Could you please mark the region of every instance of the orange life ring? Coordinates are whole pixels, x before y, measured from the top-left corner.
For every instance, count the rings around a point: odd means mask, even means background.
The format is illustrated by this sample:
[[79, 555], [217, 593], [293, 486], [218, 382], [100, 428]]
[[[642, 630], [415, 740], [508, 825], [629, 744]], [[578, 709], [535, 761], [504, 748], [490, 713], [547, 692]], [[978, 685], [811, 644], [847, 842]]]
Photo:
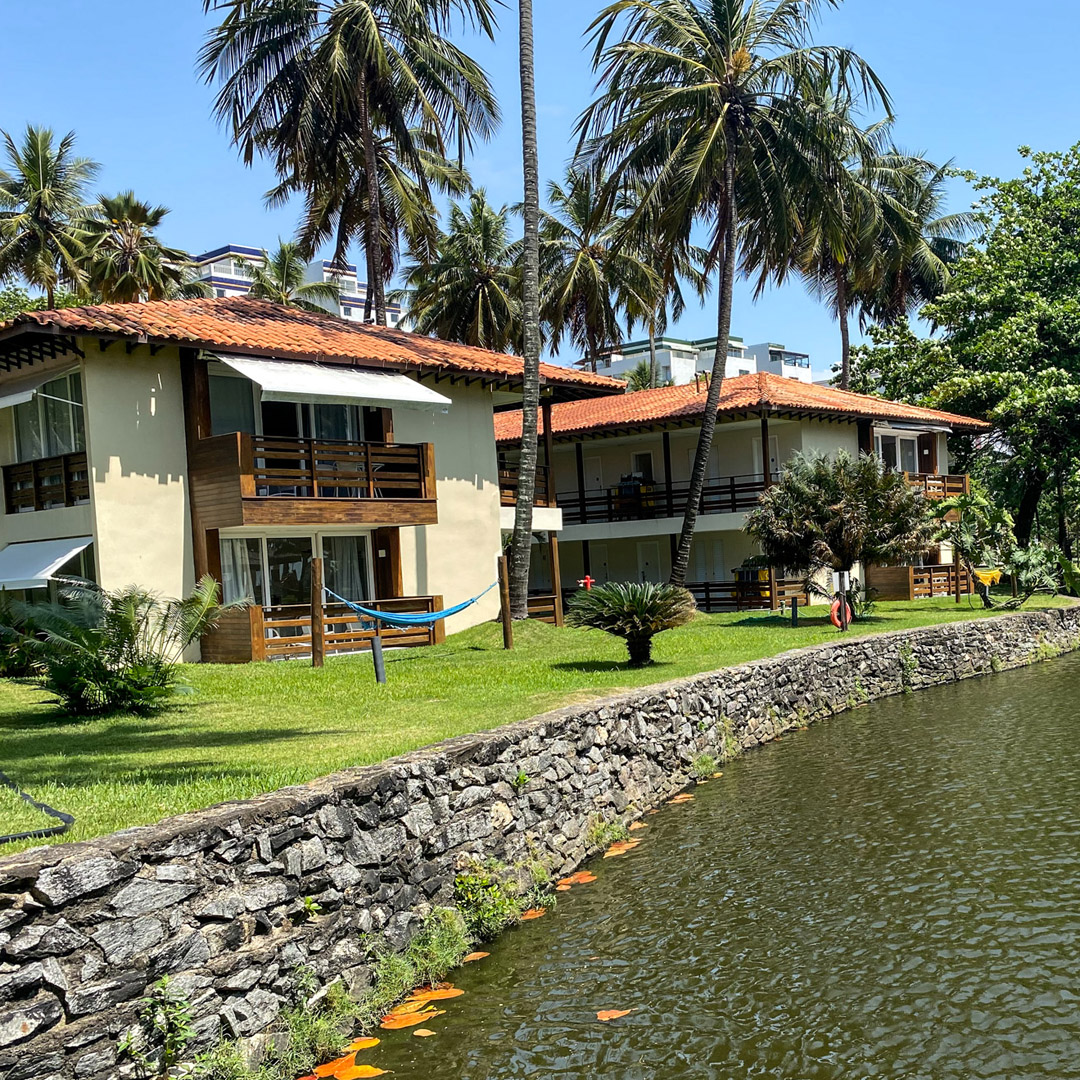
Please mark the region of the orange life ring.
[[[842, 624], [840, 618], [840, 600], [835, 600], [831, 606], [830, 617], [831, 621], [836, 628], [842, 628]], [[847, 625], [850, 625], [853, 620], [853, 613], [850, 605], [845, 604], [847, 617]]]

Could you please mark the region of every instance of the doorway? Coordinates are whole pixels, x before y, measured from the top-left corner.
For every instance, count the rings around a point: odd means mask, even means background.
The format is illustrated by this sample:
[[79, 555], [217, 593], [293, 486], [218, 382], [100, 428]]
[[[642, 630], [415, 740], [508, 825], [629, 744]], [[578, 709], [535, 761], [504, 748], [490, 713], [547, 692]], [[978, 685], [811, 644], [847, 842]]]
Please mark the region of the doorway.
[[639, 581], [659, 583], [661, 579], [660, 558], [660, 546], [658, 541], [646, 541], [637, 543], [637, 554]]

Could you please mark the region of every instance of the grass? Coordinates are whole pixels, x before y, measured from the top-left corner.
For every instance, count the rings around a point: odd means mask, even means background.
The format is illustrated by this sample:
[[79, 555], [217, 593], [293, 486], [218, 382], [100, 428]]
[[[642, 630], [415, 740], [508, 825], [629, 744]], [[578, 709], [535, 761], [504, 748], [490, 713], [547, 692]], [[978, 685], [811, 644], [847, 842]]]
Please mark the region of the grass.
[[0, 787], [0, 834], [5, 835], [14, 834], [58, 826], [60, 822], [32, 806], [15, 793], [4, 787]]
[[[714, 669], [838, 638], [821, 606], [801, 615], [798, 629], [770, 613], [700, 615], [690, 624], [657, 637], [651, 667], [629, 669], [623, 643], [599, 631], [560, 629], [536, 622], [515, 626], [516, 650], [503, 653], [499, 626], [488, 623], [451, 637], [443, 646], [387, 653], [388, 686], [376, 686], [369, 655], [331, 659], [321, 672], [299, 661], [245, 666], [192, 665], [181, 672], [195, 692], [151, 719], [124, 715], [78, 722], [59, 714], [46, 693], [29, 681], [0, 681], [0, 768], [35, 798], [76, 815], [76, 824], [63, 840], [83, 839], [231, 799], [245, 798], [350, 766], [370, 763], [456, 735], [482, 730], [606, 693]], [[884, 632], [985, 615], [981, 609], [947, 599], [912, 603], [881, 603], [856, 632]], [[25, 815], [14, 796], [0, 802], [0, 833], [20, 831]], [[1036, 606], [1059, 606], [1069, 601], [1040, 599]], [[36, 843], [5, 845], [5, 854]]]

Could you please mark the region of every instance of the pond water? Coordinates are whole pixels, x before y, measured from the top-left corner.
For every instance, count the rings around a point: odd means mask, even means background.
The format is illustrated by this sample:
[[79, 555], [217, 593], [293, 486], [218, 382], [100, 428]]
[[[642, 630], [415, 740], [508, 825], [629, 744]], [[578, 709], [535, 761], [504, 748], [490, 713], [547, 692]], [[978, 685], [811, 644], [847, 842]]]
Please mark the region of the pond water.
[[[646, 817], [641, 846], [625, 856], [590, 863], [600, 880], [560, 895], [558, 910], [502, 936], [484, 959], [450, 976], [467, 994], [448, 1003], [431, 1039], [386, 1031], [382, 1047], [361, 1056], [404, 1080], [514, 1080], [527, 1077], [690, 1078], [934, 1078], [1080, 1078], [1080, 726], [1077, 717], [1080, 656], [878, 703], [803, 731], [726, 766], [723, 777], [697, 789], [695, 800]], [[627, 1017], [600, 1024], [595, 1014], [605, 1009], [634, 1009]]]

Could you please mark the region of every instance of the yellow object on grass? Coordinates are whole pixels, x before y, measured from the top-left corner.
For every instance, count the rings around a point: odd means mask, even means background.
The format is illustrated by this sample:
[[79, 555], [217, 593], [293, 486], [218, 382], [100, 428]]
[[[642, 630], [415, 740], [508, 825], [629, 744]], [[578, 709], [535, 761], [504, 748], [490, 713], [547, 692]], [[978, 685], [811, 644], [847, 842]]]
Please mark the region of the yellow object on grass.
[[983, 586], [989, 586], [998, 584], [1001, 580], [1002, 576], [1002, 571], [998, 569], [993, 569], [989, 570], [975, 570], [975, 575]]

